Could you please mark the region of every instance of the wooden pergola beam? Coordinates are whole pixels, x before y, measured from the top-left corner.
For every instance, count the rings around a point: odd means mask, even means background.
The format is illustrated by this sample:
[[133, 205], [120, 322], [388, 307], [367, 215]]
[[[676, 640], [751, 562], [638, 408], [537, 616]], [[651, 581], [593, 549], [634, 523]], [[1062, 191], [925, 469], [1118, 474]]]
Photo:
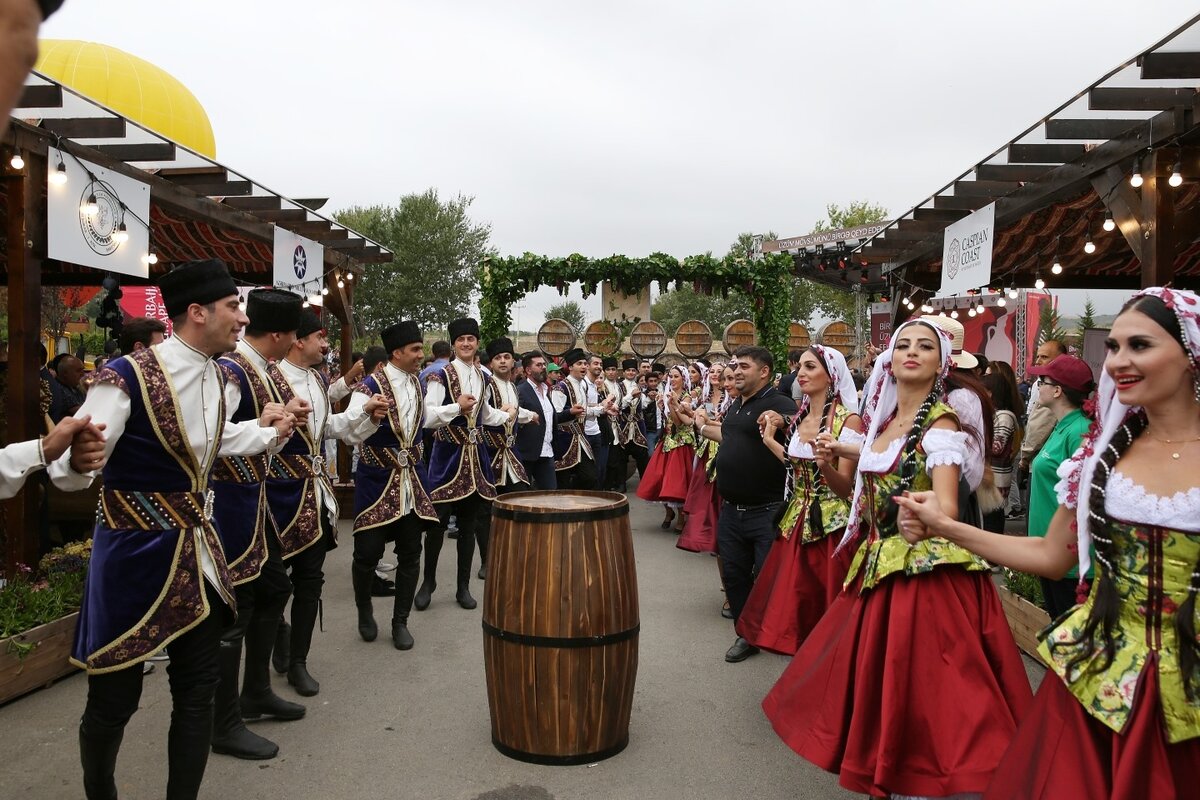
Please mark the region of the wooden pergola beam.
[[286, 209], [272, 210], [262, 210], [255, 212], [255, 216], [268, 221], [277, 223], [288, 222], [303, 222], [307, 220], [308, 212], [303, 209], [291, 208]]
[[1141, 217], [1145, 223], [1143, 234], [1145, 238], [1141, 252], [1141, 288], [1167, 285], [1174, 277], [1176, 246], [1174, 191], [1167, 183], [1171, 168], [1177, 155], [1175, 151], [1159, 150], [1151, 152], [1148, 164], [1143, 164], [1144, 183], [1141, 188]]
[[1088, 94], [1088, 106], [1090, 110], [1163, 111], [1178, 107], [1190, 107], [1196, 98], [1195, 88], [1148, 88], [1102, 87], [1091, 89]]
[[22, 93], [15, 107], [19, 109], [40, 108], [61, 108], [63, 104], [63, 96], [62, 87], [58, 85], [28, 85], [23, 88]]
[[125, 162], [167, 162], [174, 161], [177, 156], [177, 149], [175, 144], [171, 142], [163, 142], [159, 143], [109, 144], [97, 145], [95, 149], [102, 153]]
[[939, 195], [934, 197], [934, 209], [948, 209], [973, 211], [984, 207], [993, 202], [996, 198], [984, 196], [975, 196]]
[[1092, 178], [1093, 188], [1111, 214], [1115, 223], [1135, 256], [1141, 260], [1143, 240], [1142, 232], [1141, 201], [1136, 191], [1129, 185], [1125, 172], [1115, 165]]
[[1140, 124], [1140, 120], [1134, 119], [1055, 119], [1045, 121], [1045, 138], [1056, 140], [1107, 140], [1117, 138]]
[[98, 117], [94, 118], [46, 118], [41, 120], [41, 127], [45, 130], [63, 137], [73, 139], [108, 138], [125, 138], [127, 129], [126, 120], [120, 117]]
[[953, 188], [955, 196], [982, 196], [992, 198], [1000, 197], [1020, 188], [1020, 183], [1013, 181], [1001, 181], [977, 179], [973, 181], [965, 180], [956, 181]]
[[1082, 157], [1087, 152], [1083, 144], [1049, 144], [1035, 143], [1033, 144], [1011, 144], [1008, 149], [1008, 159], [1010, 163], [1045, 164], [1063, 164], [1074, 161]]
[[221, 202], [225, 205], [235, 208], [249, 211], [270, 210], [279, 210], [282, 206], [281, 198], [274, 195], [258, 196], [228, 197]]
[[253, 191], [253, 184], [249, 181], [226, 181], [228, 182], [204, 183], [191, 184], [186, 187], [197, 194], [210, 197], [249, 196]]
[[331, 225], [328, 221], [322, 220], [316, 220], [297, 223], [284, 223], [281, 226], [301, 236], [312, 239], [317, 240], [329, 233]]
[[982, 164], [976, 167], [975, 172], [977, 179], [983, 181], [1010, 182], [1026, 182], [1038, 180], [1053, 170], [1054, 166], [1046, 165], [1022, 164]]
[[1146, 79], [1193, 79], [1200, 78], [1200, 53], [1194, 52], [1157, 52], [1144, 55], [1141, 60], [1141, 78]]
[[919, 220], [931, 220], [943, 222], [947, 225], [968, 215], [968, 211], [962, 210], [939, 208], [921, 207], [914, 209], [913, 214], [914, 219]]

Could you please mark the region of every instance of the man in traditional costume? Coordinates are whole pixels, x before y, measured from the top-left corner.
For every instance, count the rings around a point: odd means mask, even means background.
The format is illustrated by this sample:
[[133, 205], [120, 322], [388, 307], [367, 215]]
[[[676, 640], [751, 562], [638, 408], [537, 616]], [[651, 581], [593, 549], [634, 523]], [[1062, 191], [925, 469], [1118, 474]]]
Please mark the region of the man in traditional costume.
[[[220, 683], [217, 690], [212, 747], [215, 753], [253, 760], [272, 759], [279, 753], [277, 744], [247, 728], [243, 720], [267, 716], [280, 720], [296, 720], [305, 716], [305, 707], [278, 697], [271, 688], [269, 664], [279, 620], [292, 590], [283, 562], [281, 542], [269, 513], [265, 484], [272, 458], [270, 451], [252, 456], [219, 457], [212, 470], [216, 527], [227, 557], [239, 611], [236, 621], [223, 633], [220, 652]], [[275, 363], [289, 351], [299, 324], [302, 298], [282, 289], [255, 289], [246, 296], [246, 332], [233, 351], [217, 360], [226, 375], [225, 398], [229, 422], [238, 423], [258, 418], [267, 404], [285, 402], [280, 389], [281, 376]], [[300, 418], [311, 410], [304, 401], [292, 397], [286, 408]], [[244, 648], [245, 668], [240, 697], [237, 681]]]
[[[291, 433], [294, 420], [279, 403], [265, 406], [261, 418], [231, 425], [225, 418], [224, 373], [212, 358], [232, 349], [247, 319], [240, 309], [236, 288], [223, 261], [208, 260], [184, 264], [159, 280], [163, 298], [175, 335], [161, 344], [115, 360], [102, 369], [77, 415], [105, 428], [104, 483], [72, 659], [88, 671], [88, 697], [79, 730], [85, 794], [91, 800], [116, 798], [115, 766], [126, 723], [137, 709], [143, 678], [141, 663], [165, 647], [171, 659], [169, 671], [173, 708], [168, 739], [167, 799], [197, 797], [211, 743], [220, 636], [237, 606], [224, 550], [212, 522], [213, 497], [208, 478], [217, 455], [255, 456]], [[64, 490], [86, 488], [96, 476], [96, 462], [89, 463], [70, 450], [48, 468], [53, 482]]]
[[[368, 400], [380, 395], [389, 408], [377, 431], [362, 443], [355, 478], [354, 547], [352, 573], [355, 601], [358, 612], [358, 632], [365, 642], [375, 641], [379, 632], [373, 616], [371, 587], [375, 571], [387, 542], [392, 540], [397, 561], [392, 632], [393, 647], [404, 651], [412, 648], [415, 642], [407, 627], [419, 573], [423, 531], [437, 528], [440, 520], [426, 490], [426, 467], [423, 459], [422, 436], [424, 429], [442, 424], [427, 410], [418, 374], [424, 354], [423, 335], [414, 321], [403, 321], [384, 330], [381, 335], [390, 360], [363, 380], [352, 395], [348, 412], [352, 416], [365, 408]], [[442, 533], [438, 529], [437, 545], [440, 550]]]
[[581, 348], [574, 348], [563, 356], [569, 374], [556, 387], [552, 396], [556, 410], [561, 411], [567, 407], [583, 407], [583, 413], [565, 423], [559, 425], [555, 444], [557, 480], [559, 488], [590, 490], [596, 488], [598, 469], [593, 442], [600, 434], [598, 419], [612, 404], [601, 404], [596, 396], [595, 387], [588, 381], [589, 361], [587, 354]]
[[[649, 444], [646, 440], [646, 423], [644, 412], [650, 401], [638, 381], [638, 363], [636, 358], [628, 358], [621, 362], [621, 370], [626, 374], [620, 385], [625, 389], [624, 405], [621, 409], [617, 424], [627, 459], [632, 458], [640, 476], [646, 472], [646, 464], [650, 459], [650, 451]], [[622, 474], [619, 491], [625, 491], [625, 480]], [[625, 461], [620, 466], [625, 469]]]
[[[517, 417], [501, 426], [484, 426], [484, 434], [497, 495], [529, 489], [530, 479], [515, 447], [519, 425], [538, 421], [540, 415], [520, 406], [520, 399], [512, 378], [516, 363], [513, 343], [508, 337], [502, 337], [487, 343], [486, 361], [491, 373], [491, 379], [488, 383], [488, 400], [493, 408], [518, 408]], [[485, 579], [491, 520], [490, 507], [488, 514], [478, 514], [476, 531], [481, 563], [478, 573], [480, 579]]]
[[320, 606], [326, 552], [336, 547], [338, 507], [323, 456], [325, 439], [341, 439], [355, 445], [375, 433], [389, 406], [380, 394], [372, 395], [356, 412], [332, 413], [327, 378], [313, 367], [323, 362], [329, 347], [320, 317], [309, 309], [301, 312], [296, 337], [283, 361], [268, 366], [268, 373], [275, 382], [285, 403], [299, 396], [311, 409], [307, 421], [272, 459], [266, 486], [267, 497], [293, 590], [287, 680], [301, 696], [315, 696], [319, 691], [319, 683], [307, 670], [307, 659]]
[[[474, 362], [478, 349], [479, 326], [475, 319], [463, 318], [451, 322], [448, 327], [456, 358], [437, 374], [441, 382], [427, 384], [426, 406], [443, 425], [435, 433], [429, 464], [430, 496], [437, 508], [444, 528], [452, 515], [456, 516], [459, 531], [457, 541], [456, 601], [465, 609], [474, 609], [477, 604], [469, 589], [478, 517], [490, 514], [490, 503], [496, 496], [494, 477], [483, 434], [483, 426], [507, 426], [517, 420], [516, 406], [494, 407], [490, 398], [490, 379]], [[417, 609], [427, 608], [436, 585], [437, 551], [427, 547], [424, 580], [418, 592]]]
[[622, 427], [623, 415], [628, 404], [627, 392], [618, 370], [619, 364], [617, 358], [609, 356], [602, 359], [603, 376], [598, 388], [598, 393], [601, 398], [611, 398], [618, 414], [611, 418], [607, 417], [601, 421], [602, 429], [607, 426], [606, 438], [610, 438], [606, 463], [603, 475], [600, 482], [603, 489], [623, 492], [625, 488], [627, 463], [629, 455], [626, 449], [627, 433]]

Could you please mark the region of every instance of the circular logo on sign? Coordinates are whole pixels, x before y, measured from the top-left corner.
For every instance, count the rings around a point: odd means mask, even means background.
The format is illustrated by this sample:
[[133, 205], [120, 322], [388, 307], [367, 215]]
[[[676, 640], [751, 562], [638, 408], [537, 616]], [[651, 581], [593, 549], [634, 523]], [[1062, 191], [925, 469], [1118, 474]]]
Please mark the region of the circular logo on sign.
[[[117, 250], [120, 244], [115, 238], [118, 226], [123, 220], [122, 204], [115, 190], [111, 185], [99, 180], [93, 180], [84, 187], [79, 204], [79, 218], [83, 240], [96, 253], [103, 256], [109, 256]], [[85, 210], [85, 205], [93, 195], [97, 208], [96, 213], [92, 214]]]
[[293, 256], [293, 264], [294, 272], [297, 278], [301, 279], [305, 276], [307, 269], [307, 256], [304, 248], [301, 244], [296, 246]]
[[961, 255], [959, 241], [958, 239], [954, 239], [950, 242], [949, 251], [945, 266], [949, 279], [954, 279], [958, 273]]

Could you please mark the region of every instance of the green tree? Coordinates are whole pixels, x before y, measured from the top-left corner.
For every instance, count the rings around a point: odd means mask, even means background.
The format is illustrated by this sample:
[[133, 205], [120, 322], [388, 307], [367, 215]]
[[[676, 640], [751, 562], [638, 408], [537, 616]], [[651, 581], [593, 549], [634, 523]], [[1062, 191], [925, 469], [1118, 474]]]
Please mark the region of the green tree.
[[442, 201], [434, 188], [421, 193], [402, 196], [397, 205], [355, 206], [336, 213], [334, 219], [385, 245], [394, 255], [393, 263], [370, 266], [354, 293], [355, 314], [367, 332], [376, 332], [403, 319], [413, 319], [423, 327], [443, 326], [450, 321], [467, 313], [476, 285], [475, 271], [479, 263], [494, 252], [489, 248], [490, 224], [473, 222], [467, 213], [474, 198], [461, 195]]
[[888, 218], [888, 210], [884, 207], [870, 201], [854, 201], [844, 208], [834, 203], [826, 205], [827, 219], [818, 221], [812, 229], [813, 233], [826, 231], [847, 229], [882, 221]]
[[574, 328], [577, 334], [582, 335], [586, 326], [585, 314], [581, 306], [576, 301], [568, 300], [553, 305], [546, 310], [545, 315], [546, 320], [557, 318], [564, 320]]
[[1039, 344], [1053, 340], [1066, 343], [1066, 333], [1061, 326], [1061, 320], [1058, 311], [1049, 298], [1041, 303], [1039, 313], [1039, 323], [1038, 340]]
[[1096, 328], [1095, 313], [1094, 306], [1088, 295], [1083, 312], [1077, 323], [1077, 332], [1081, 343], [1086, 330]]
[[740, 291], [730, 291], [727, 297], [717, 294], [709, 295], [686, 289], [678, 289], [660, 293], [651, 306], [651, 318], [662, 326], [668, 336], [673, 336], [679, 325], [688, 320], [697, 319], [706, 323], [715, 337], [719, 339], [726, 325], [737, 319], [753, 319], [752, 303], [747, 295]]

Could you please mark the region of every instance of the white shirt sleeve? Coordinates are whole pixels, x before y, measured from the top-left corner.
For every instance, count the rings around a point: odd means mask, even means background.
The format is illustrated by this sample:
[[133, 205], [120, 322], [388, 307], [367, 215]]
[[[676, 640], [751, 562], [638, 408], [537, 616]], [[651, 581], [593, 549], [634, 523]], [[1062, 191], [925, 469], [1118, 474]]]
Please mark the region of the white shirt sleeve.
[[352, 390], [346, 382], [344, 377], [341, 377], [329, 386], [328, 391], [328, 399], [331, 404], [339, 402], [350, 394]]
[[45, 465], [39, 439], [12, 444], [0, 450], [0, 499], [6, 499], [15, 495], [23, 486], [27, 476]]
[[561, 412], [567, 408], [567, 397], [565, 393], [556, 389], [551, 391], [551, 403], [556, 412]]
[[[448, 393], [446, 387], [439, 382], [429, 381], [426, 387], [425, 405], [426, 411], [426, 420], [425, 427], [441, 427], [447, 424], [462, 413], [461, 409], [456, 401], [447, 403]], [[435, 425], [429, 425], [432, 420]]]
[[480, 424], [488, 426], [502, 426], [508, 423], [509, 419], [508, 413], [492, 406], [490, 392], [484, 391], [481, 398], [482, 408], [479, 409], [478, 420]]
[[[123, 432], [131, 411], [131, 403], [128, 394], [114, 384], [102, 383], [93, 386], [88, 393], [84, 403], [76, 413], [76, 417], [91, 415], [93, 425], [105, 425], [103, 433], [106, 439], [104, 453], [106, 459], [110, 457]], [[75, 491], [89, 487], [99, 471], [95, 470], [77, 474], [70, 466], [71, 447], [61, 457], [48, 466], [48, 474], [55, 485], [65, 491]]]
[[245, 456], [256, 455], [266, 452], [276, 453], [281, 449], [286, 440], [277, 440], [277, 432], [273, 426], [261, 426], [256, 418], [236, 423], [226, 421], [222, 433], [218, 456]]
[[340, 439], [350, 445], [359, 444], [374, 434], [378, 429], [380, 424], [369, 414], [365, 412], [365, 403], [369, 398], [361, 393], [356, 393], [363, 398], [356, 406], [353, 399], [347, 411], [329, 416], [324, 433], [326, 439]]

